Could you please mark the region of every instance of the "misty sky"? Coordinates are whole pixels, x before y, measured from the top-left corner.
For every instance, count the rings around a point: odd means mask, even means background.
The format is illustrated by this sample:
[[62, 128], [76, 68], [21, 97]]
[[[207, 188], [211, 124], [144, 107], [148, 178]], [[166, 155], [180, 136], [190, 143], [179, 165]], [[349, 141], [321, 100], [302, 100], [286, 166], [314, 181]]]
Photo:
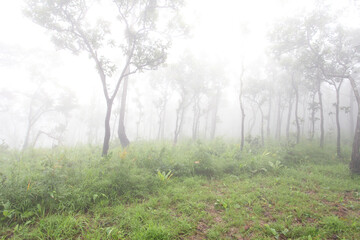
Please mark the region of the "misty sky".
[[[213, 59], [228, 62], [228, 66], [236, 69], [242, 60], [255, 61], [264, 54], [267, 42], [266, 37], [268, 28], [274, 21], [301, 9], [305, 9], [312, 6], [313, 1], [288, 1], [280, 0], [270, 1], [264, 0], [250, 1], [244, 0], [240, 1], [230, 0], [217, 1], [213, 0], [193, 0], [188, 2], [183, 14], [186, 22], [191, 26], [190, 37], [186, 39], [175, 39], [169, 61], [176, 60], [179, 54], [186, 50], [196, 54], [201, 54]], [[0, 88], [18, 89], [20, 85], [26, 90], [27, 83], [31, 77], [31, 68], [42, 68], [47, 65], [51, 68], [46, 77], [50, 77], [76, 90], [81, 100], [86, 99], [99, 84], [91, 61], [84, 56], [80, 57], [73, 56], [66, 51], [55, 52], [55, 48], [45, 30], [33, 23], [22, 14], [23, 2], [18, 0], [0, 1], [0, 27], [1, 31], [0, 46], [1, 52], [10, 52], [15, 51], [15, 62], [8, 61], [9, 55], [0, 54], [0, 67], [4, 81], [0, 81]], [[48, 60], [55, 61], [56, 69]], [[43, 57], [38, 58], [35, 53], [39, 53]], [[336, 1], [340, 3], [345, 1]]]

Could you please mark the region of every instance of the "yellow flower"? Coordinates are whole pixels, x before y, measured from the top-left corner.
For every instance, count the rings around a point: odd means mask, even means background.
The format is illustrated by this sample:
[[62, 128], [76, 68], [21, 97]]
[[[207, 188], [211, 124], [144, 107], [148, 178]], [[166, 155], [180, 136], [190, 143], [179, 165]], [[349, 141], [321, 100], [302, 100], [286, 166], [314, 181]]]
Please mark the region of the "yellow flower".
[[25, 191], [28, 191], [30, 189], [31, 181], [30, 179], [28, 182], [27, 190]]
[[127, 154], [126, 150], [123, 150], [120, 154], [120, 159], [125, 159], [125, 158]]

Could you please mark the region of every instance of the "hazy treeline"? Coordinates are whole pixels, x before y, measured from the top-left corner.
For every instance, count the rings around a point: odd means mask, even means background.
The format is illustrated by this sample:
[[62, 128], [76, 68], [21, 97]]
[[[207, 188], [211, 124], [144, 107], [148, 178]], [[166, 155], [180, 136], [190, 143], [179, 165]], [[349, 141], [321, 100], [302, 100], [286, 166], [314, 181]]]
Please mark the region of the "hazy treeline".
[[[184, 3], [180, 1], [159, 1], [153, 5], [146, 1], [108, 1], [118, 9], [112, 16], [104, 16], [94, 23], [95, 9], [107, 10], [110, 6], [98, 2], [95, 7], [86, 1], [47, 2], [33, 0], [25, 2], [24, 13], [28, 18], [47, 30], [57, 48], [68, 50], [66, 58], [77, 58], [76, 62], [87, 62], [79, 70], [86, 71], [94, 77], [89, 84], [70, 84], [82, 75], [78, 73], [68, 73], [74, 79], [64, 84], [57, 74], [64, 58], [63, 54], [31, 52], [6, 45], [1, 47], [1, 68], [6, 70], [20, 68], [25, 69], [26, 73], [23, 77], [32, 80], [21, 86], [11, 86], [3, 88], [0, 95], [1, 132], [2, 146], [22, 149], [43, 146], [73, 145], [78, 143], [103, 144], [103, 154], [107, 153], [110, 141], [117, 145], [120, 138], [123, 147], [136, 140], [170, 140], [175, 144], [182, 139], [210, 139], [221, 137], [239, 140], [242, 149], [245, 141], [265, 145], [267, 140], [299, 142], [309, 140], [321, 147], [330, 142], [336, 142], [338, 157], [343, 143], [353, 143], [353, 160], [359, 161], [360, 124], [356, 122], [360, 100], [358, 89], [359, 31], [356, 25], [349, 21], [347, 13], [357, 11], [356, 6], [349, 4], [345, 10], [325, 3], [317, 3], [310, 9], [300, 11], [292, 16], [279, 19], [266, 29], [267, 47], [263, 54], [251, 59], [239, 51], [238, 59], [230, 62], [220, 58], [211, 58], [208, 53], [199, 53], [177, 46], [176, 51], [171, 51], [172, 43], [185, 38], [191, 39], [191, 23], [185, 24], [180, 17]], [[233, 29], [240, 32], [244, 45], [251, 31]], [[34, 64], [34, 57], [38, 63]]]

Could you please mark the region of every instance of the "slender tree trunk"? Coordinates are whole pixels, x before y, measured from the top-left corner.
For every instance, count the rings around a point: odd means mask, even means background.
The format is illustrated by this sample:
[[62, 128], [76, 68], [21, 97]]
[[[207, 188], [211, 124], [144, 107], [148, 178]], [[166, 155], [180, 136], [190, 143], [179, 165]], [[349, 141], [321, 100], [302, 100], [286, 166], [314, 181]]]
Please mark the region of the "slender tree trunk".
[[205, 134], [205, 139], [207, 139], [208, 133], [209, 118], [209, 114], [210, 110], [208, 109], [206, 113], [206, 115], [205, 119], [206, 117], [205, 122], [205, 130], [204, 128]]
[[245, 135], [244, 137], [245, 133], [245, 128], [244, 130], [245, 124], [245, 119], [246, 115], [245, 114], [243, 105], [241, 102], [241, 139], [240, 150], [242, 151], [244, 147]]
[[127, 97], [128, 81], [128, 77], [125, 77], [124, 81], [123, 90], [121, 98], [121, 103], [119, 119], [118, 132], [118, 136], [121, 144], [123, 148], [127, 147], [130, 143], [126, 135], [125, 128], [125, 123], [124, 125], [125, 120], [126, 102]]
[[320, 118], [320, 147], [323, 148], [324, 146], [324, 116], [323, 105], [322, 96], [321, 87], [319, 84], [318, 94], [319, 102]]
[[264, 115], [260, 105], [259, 104], [259, 108], [261, 115], [261, 130], [260, 128], [261, 134], [261, 143], [263, 147], [264, 145]]
[[174, 145], [176, 145], [177, 144], [179, 135], [182, 127], [184, 115], [184, 109], [180, 109], [180, 112], [177, 117], [176, 121], [176, 125], [174, 141]]
[[108, 99], [107, 102], [107, 109], [105, 119], [105, 132], [103, 145], [102, 152], [102, 156], [106, 156], [108, 153], [109, 148], [110, 134], [111, 136], [110, 123], [111, 113], [112, 109], [113, 101]]
[[194, 101], [194, 106], [193, 110], [194, 114], [192, 130], [192, 139], [195, 140], [197, 139], [199, 125], [200, 113], [200, 108], [199, 103], [200, 105], [200, 100], [199, 98], [195, 98]]
[[241, 137], [240, 150], [242, 151], [244, 147], [245, 133], [244, 134], [245, 128], [244, 130], [245, 122], [245, 114], [243, 102], [242, 95], [243, 97], [243, 79], [244, 69], [242, 66], [242, 71], [240, 79], [240, 88], [239, 99], [241, 114]]
[[164, 106], [160, 105], [160, 110], [158, 114], [158, 125], [157, 136], [157, 140], [160, 140], [161, 138], [161, 133], [162, 125], [163, 125], [162, 123], [163, 119], [162, 121], [163, 111], [163, 107]]
[[350, 88], [350, 102], [349, 117], [349, 121], [350, 135], [349, 133], [350, 138], [353, 138], [354, 132], [354, 94], [352, 88]]
[[162, 115], [161, 130], [161, 140], [164, 140], [165, 124], [166, 116], [166, 109], [167, 103], [165, 102], [163, 111]]
[[176, 145], [178, 140], [179, 130], [180, 116], [181, 118], [180, 114], [180, 110], [181, 112], [180, 106], [177, 110], [176, 119], [175, 129], [174, 133], [174, 137], [173, 144]]
[[211, 133], [211, 139], [214, 139], [215, 137], [217, 122], [218, 103], [220, 95], [220, 91], [218, 90], [216, 94], [216, 96], [214, 104], [213, 114], [212, 118]]
[[159, 123], [157, 136], [157, 140], [163, 140], [164, 138], [164, 130], [165, 120], [165, 116], [167, 101], [167, 97], [163, 97], [160, 106], [160, 111], [158, 116], [159, 118]]
[[316, 111], [315, 94], [317, 93], [313, 93], [312, 97], [312, 101], [311, 116], [311, 125], [310, 140], [313, 141], [315, 133], [315, 115]]
[[250, 126], [248, 135], [252, 135], [251, 134], [256, 122], [257, 110], [258, 109], [254, 107], [253, 109], [252, 107], [253, 113], [253, 118], [251, 120], [251, 125], [249, 120], [249, 124]]
[[356, 99], [358, 109], [356, 126], [354, 136], [352, 151], [350, 166], [349, 166], [352, 173], [360, 174], [360, 154], [359, 150], [360, 144], [360, 95], [355, 80], [351, 77], [349, 77], [350, 82]]
[[290, 139], [290, 132], [291, 118], [292, 108], [293, 104], [292, 99], [290, 96], [288, 107], [287, 125], [286, 126], [286, 138], [288, 142]]
[[176, 121], [174, 135], [174, 139], [173, 144], [176, 145], [178, 141], [178, 139], [183, 123], [185, 112], [186, 106], [184, 101], [183, 99], [179, 106], [176, 112]]
[[267, 117], [267, 138], [271, 137], [270, 136], [270, 123], [272, 107], [272, 99], [270, 95], [269, 102], [269, 107]]
[[337, 145], [336, 143], [337, 149], [337, 156], [340, 157], [341, 157], [341, 137], [340, 120], [340, 91], [341, 83], [342, 83], [341, 81], [338, 87], [336, 87], [336, 106], [335, 104], [336, 110], [336, 117], [337, 135]]
[[157, 134], [157, 140], [160, 140], [161, 139], [161, 135], [162, 123], [162, 115], [161, 117], [162, 113], [160, 111], [160, 115], [158, 123], [159, 123]]
[[306, 103], [306, 97], [304, 97], [302, 102], [303, 112], [302, 114], [303, 118], [301, 122], [300, 120], [301, 130], [301, 136], [305, 136], [305, 120], [307, 116], [306, 114], [307, 114], [306, 110], [306, 106], [305, 101]]
[[30, 135], [31, 130], [32, 126], [32, 123], [29, 121], [26, 133], [24, 142], [22, 147], [22, 151], [23, 151], [28, 147]]
[[277, 114], [277, 118], [276, 129], [275, 138], [278, 140], [282, 139], [281, 138], [281, 124], [282, 120], [281, 111], [281, 94], [279, 94], [278, 97], [278, 101]]
[[42, 131], [38, 131], [38, 132], [32, 144], [32, 148], [35, 148], [37, 142], [39, 138], [43, 132]]
[[295, 83], [294, 76], [292, 76], [292, 84], [295, 94], [295, 114], [296, 132], [296, 144], [299, 144], [300, 140], [300, 126], [298, 114], [299, 96], [298, 85], [299, 84]]
[[117, 122], [118, 118], [118, 115], [120, 114], [115, 114], [114, 113], [115, 117], [111, 130], [112, 128], [111, 134], [111, 138], [110, 136], [111, 142], [113, 139], [114, 141], [116, 137], [115, 132], [116, 127], [118, 120]]
[[296, 143], [297, 145], [300, 141], [300, 126], [298, 114], [298, 108], [299, 96], [298, 87], [296, 86], [294, 86], [295, 94], [295, 118], [297, 131], [296, 136]]

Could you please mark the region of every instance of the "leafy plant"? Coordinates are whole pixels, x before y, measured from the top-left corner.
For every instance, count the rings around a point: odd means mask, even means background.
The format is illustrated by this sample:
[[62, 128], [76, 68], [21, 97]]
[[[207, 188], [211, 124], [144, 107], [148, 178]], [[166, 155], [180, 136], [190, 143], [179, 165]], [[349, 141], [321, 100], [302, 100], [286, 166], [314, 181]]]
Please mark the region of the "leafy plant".
[[215, 204], [215, 208], [218, 209], [224, 209], [224, 210], [228, 209], [229, 205], [227, 201], [221, 199], [217, 199]]
[[284, 167], [281, 162], [282, 161], [277, 160], [273, 162], [271, 161], [268, 162], [269, 166], [272, 171], [277, 172], [282, 168]]
[[160, 170], [157, 171], [157, 176], [160, 181], [166, 183], [168, 182], [173, 175], [172, 171], [171, 170], [166, 173], [167, 172], [160, 172]]

